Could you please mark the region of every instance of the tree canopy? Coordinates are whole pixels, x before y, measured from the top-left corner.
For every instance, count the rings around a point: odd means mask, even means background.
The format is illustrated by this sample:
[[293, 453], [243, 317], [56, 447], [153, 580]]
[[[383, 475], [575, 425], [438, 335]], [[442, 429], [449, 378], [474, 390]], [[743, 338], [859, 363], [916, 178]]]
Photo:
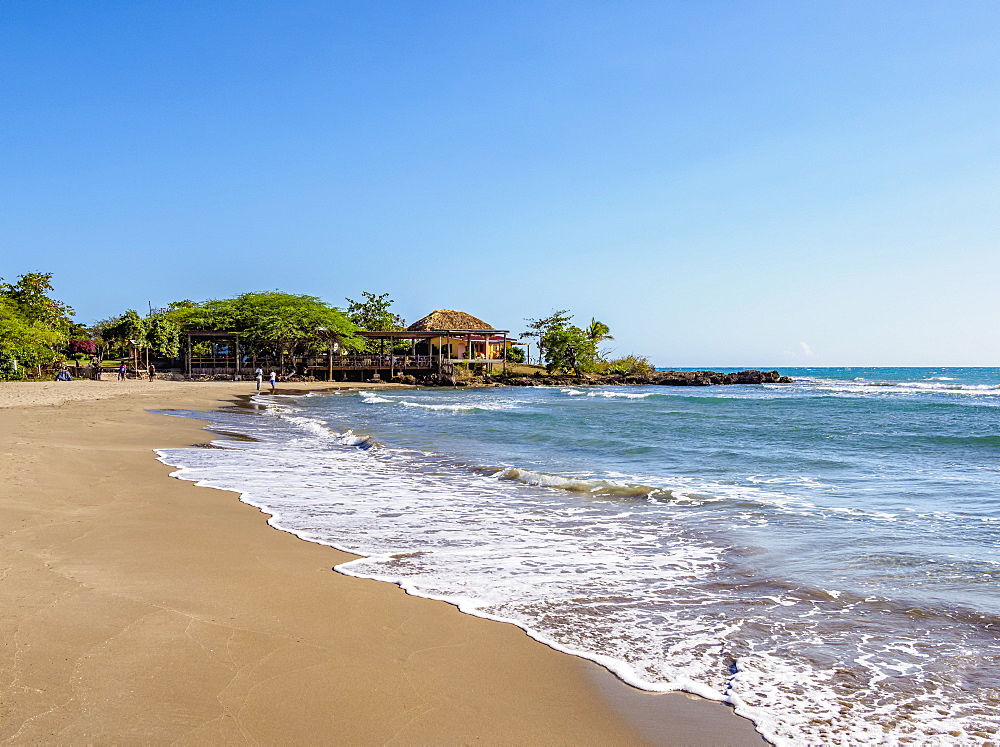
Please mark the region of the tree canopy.
[[406, 321], [401, 317], [389, 309], [394, 302], [387, 293], [379, 295], [370, 292], [362, 291], [363, 301], [356, 301], [349, 298], [344, 299], [348, 302], [347, 314], [350, 320], [362, 330], [375, 331], [396, 331], [405, 329]]
[[590, 327], [586, 330], [570, 323], [573, 317], [568, 310], [558, 310], [546, 317], [535, 319], [527, 319], [528, 329], [520, 335], [521, 338], [530, 337], [537, 338], [541, 357], [549, 372], [571, 371], [578, 374], [587, 371], [594, 370], [602, 359], [596, 344], [604, 339], [611, 339], [609, 327], [592, 318]]
[[[370, 292], [362, 291], [363, 300], [357, 301], [348, 298], [344, 299], [348, 302], [347, 314], [351, 322], [362, 330], [371, 331], [399, 331], [405, 329], [406, 320], [391, 310], [391, 306], [394, 302], [387, 293], [377, 295]], [[377, 352], [385, 342], [377, 340], [368, 340], [365, 346], [369, 352]], [[402, 350], [406, 350], [406, 345], [398, 342], [394, 347]]]
[[335, 343], [347, 350], [358, 350], [364, 345], [364, 340], [357, 336], [358, 327], [341, 311], [314, 296], [289, 294], [277, 291], [244, 293], [234, 298], [197, 303], [187, 300], [170, 304], [164, 318], [184, 330], [234, 331], [240, 333], [244, 349], [249, 353], [270, 353], [299, 355], [322, 352]]
[[70, 318], [74, 312], [69, 306], [52, 298], [49, 294], [53, 290], [51, 273], [29, 273], [19, 277], [16, 283], [0, 282], [0, 378], [22, 378], [26, 370], [39, 365], [50, 366], [61, 361], [73, 326]]

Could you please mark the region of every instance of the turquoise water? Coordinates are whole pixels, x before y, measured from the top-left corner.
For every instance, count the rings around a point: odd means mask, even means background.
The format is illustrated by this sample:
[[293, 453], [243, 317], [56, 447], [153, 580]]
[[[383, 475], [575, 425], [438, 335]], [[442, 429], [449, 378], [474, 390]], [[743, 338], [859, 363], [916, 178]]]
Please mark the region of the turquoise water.
[[514, 622], [550, 645], [600, 661], [629, 682], [648, 689], [681, 689], [728, 701], [778, 743], [988, 743], [999, 729], [1000, 520], [1000, 369], [852, 369], [781, 369], [795, 384], [765, 386], [540, 388], [351, 392], [321, 396], [257, 398], [262, 410], [216, 413], [217, 427], [253, 435], [258, 442], [219, 441], [220, 449], [169, 450], [161, 458], [184, 468], [179, 476], [234, 490], [269, 512], [283, 529], [366, 556], [340, 568], [344, 573], [393, 581], [415, 594], [446, 599], [473, 614]]

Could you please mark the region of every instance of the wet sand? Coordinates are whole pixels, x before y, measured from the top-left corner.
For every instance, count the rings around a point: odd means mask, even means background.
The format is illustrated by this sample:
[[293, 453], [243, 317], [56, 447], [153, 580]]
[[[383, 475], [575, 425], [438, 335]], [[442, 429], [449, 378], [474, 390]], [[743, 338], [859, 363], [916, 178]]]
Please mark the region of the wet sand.
[[751, 725], [721, 705], [676, 694], [650, 695], [627, 687], [599, 667], [545, 647], [512, 626], [467, 616], [444, 603], [409, 596], [393, 585], [343, 576], [330, 569], [352, 556], [270, 528], [261, 513], [230, 494], [167, 477], [172, 469], [156, 461], [152, 450], [206, 441], [200, 422], [147, 412], [156, 409], [211, 409], [254, 391], [253, 382], [78, 382], [0, 383], [0, 736], [2, 743], [88, 742], [449, 744], [479, 741], [496, 744], [762, 744]]

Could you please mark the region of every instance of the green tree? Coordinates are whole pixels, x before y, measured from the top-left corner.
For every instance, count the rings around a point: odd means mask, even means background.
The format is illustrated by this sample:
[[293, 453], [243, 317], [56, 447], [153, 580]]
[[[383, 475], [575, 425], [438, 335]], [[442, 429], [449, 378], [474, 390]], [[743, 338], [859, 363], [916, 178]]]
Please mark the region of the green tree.
[[542, 339], [543, 357], [547, 371], [551, 373], [565, 371], [579, 374], [588, 370], [592, 370], [599, 359], [596, 345], [588, 336], [586, 331], [574, 325], [566, 325], [559, 327], [550, 327]]
[[66, 336], [59, 331], [39, 322], [30, 320], [23, 315], [17, 305], [7, 298], [0, 297], [0, 379], [18, 379], [23, 378], [38, 365], [50, 365], [56, 362], [59, 357], [56, 352], [66, 341]]
[[147, 330], [146, 321], [134, 310], [129, 309], [120, 316], [99, 323], [100, 335], [108, 349], [122, 352], [127, 351], [133, 347], [144, 347]]
[[316, 297], [271, 291], [246, 293], [231, 299], [211, 300], [201, 303], [183, 301], [170, 304], [164, 318], [184, 330], [234, 331], [241, 334], [241, 346], [247, 354], [256, 355], [272, 354], [279, 359], [282, 369], [286, 355], [296, 356], [325, 352], [334, 342], [346, 350], [362, 349], [365, 341], [356, 335], [357, 327], [344, 313]]
[[324, 351], [334, 342], [346, 349], [358, 349], [364, 341], [356, 335], [357, 328], [344, 313], [314, 296], [288, 294], [276, 292], [246, 293], [232, 300], [230, 310], [222, 309], [223, 314], [231, 313], [234, 329], [243, 333], [250, 345], [261, 347], [277, 347], [280, 353], [287, 352], [296, 356]]
[[523, 347], [511, 344], [508, 345], [506, 353], [507, 361], [513, 363], [525, 363], [525, 352]]
[[18, 282], [11, 284], [0, 281], [0, 378], [23, 378], [38, 366], [52, 366], [62, 361], [72, 326], [70, 318], [74, 312], [69, 306], [50, 297], [49, 292], [53, 290], [50, 273], [29, 273], [19, 277]]
[[551, 331], [565, 328], [573, 317], [568, 310], [558, 310], [546, 317], [535, 319], [526, 319], [528, 329], [519, 335], [520, 339], [535, 338], [538, 346], [540, 359], [544, 360], [545, 340], [546, 335]]
[[349, 298], [344, 299], [348, 302], [347, 317], [362, 330], [373, 331], [397, 331], [405, 329], [406, 322], [402, 317], [395, 313], [390, 308], [394, 302], [387, 293], [379, 295], [370, 292], [362, 291], [363, 301], [356, 301]]
[[605, 340], [613, 340], [614, 338], [610, 333], [610, 328], [605, 324], [592, 317], [589, 325], [586, 330], [587, 337], [596, 345]]
[[[379, 295], [370, 292], [362, 291], [363, 300], [357, 301], [348, 298], [344, 299], [348, 302], [347, 314], [350, 320], [362, 330], [371, 331], [402, 331], [406, 325], [405, 319], [392, 311], [391, 307], [394, 302], [387, 293]], [[384, 342], [379, 340], [368, 340], [365, 348], [370, 352], [379, 352]], [[407, 344], [397, 344], [392, 347], [402, 352], [409, 348]]]
[[156, 356], [168, 358], [178, 358], [180, 347], [180, 327], [163, 314], [156, 314], [146, 319], [146, 327], [145, 342], [151, 353]]
[[67, 305], [51, 298], [48, 293], [54, 289], [51, 283], [52, 273], [28, 273], [19, 277], [18, 281], [12, 284], [0, 282], [0, 295], [10, 300], [18, 309], [21, 315], [30, 322], [37, 322], [68, 334], [71, 323], [70, 317], [74, 315], [73, 309]]

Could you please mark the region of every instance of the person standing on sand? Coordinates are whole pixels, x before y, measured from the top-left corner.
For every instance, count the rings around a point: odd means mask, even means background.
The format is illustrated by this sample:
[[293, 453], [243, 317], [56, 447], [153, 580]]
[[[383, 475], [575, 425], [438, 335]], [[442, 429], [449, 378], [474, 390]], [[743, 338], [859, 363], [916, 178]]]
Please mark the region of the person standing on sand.
[[127, 376], [127, 366], [123, 361], [118, 368], [118, 381], [122, 381], [126, 380]]
[[263, 380], [263, 371], [260, 367], [256, 368], [254, 373], [256, 384], [256, 390], [259, 392], [261, 388]]
[[269, 382], [271, 390], [270, 394], [274, 394], [276, 385], [276, 373], [273, 371], [271, 371], [269, 377]]
[[148, 373], [149, 381], [153, 381], [155, 379], [156, 371], [154, 364], [149, 364], [148, 369]]

